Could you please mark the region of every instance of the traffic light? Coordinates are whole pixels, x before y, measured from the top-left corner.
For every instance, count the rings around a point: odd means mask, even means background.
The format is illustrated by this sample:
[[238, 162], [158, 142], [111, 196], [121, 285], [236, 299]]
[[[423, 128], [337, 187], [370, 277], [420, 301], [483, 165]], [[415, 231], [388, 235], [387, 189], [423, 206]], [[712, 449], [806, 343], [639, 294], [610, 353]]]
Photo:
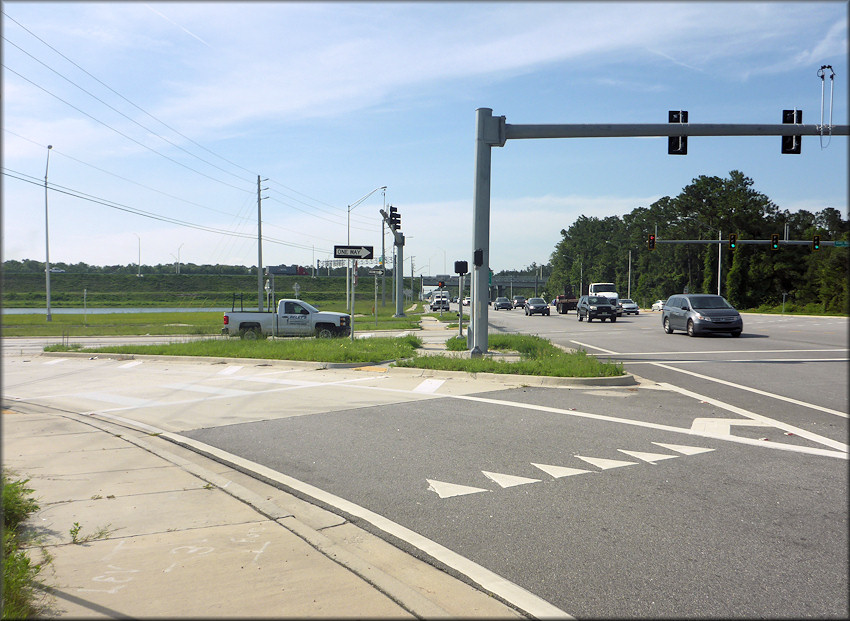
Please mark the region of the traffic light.
[[[801, 154], [801, 135], [783, 135], [781, 138], [781, 154]], [[802, 110], [783, 110], [782, 117], [783, 124], [802, 124]]]
[[[687, 155], [687, 136], [668, 136], [668, 154]], [[688, 111], [668, 111], [668, 123], [677, 123], [684, 124], [688, 123]]]
[[389, 209], [389, 213], [390, 227], [394, 230], [399, 230], [401, 226], [401, 218], [396, 207], [390, 205]]
[[771, 249], [776, 251], [779, 247], [779, 235], [777, 234], [772, 234], [771, 237]]
[[737, 245], [737, 234], [733, 234], [735, 233], [729, 235], [729, 244], [730, 250], [735, 250]]
[[445, 282], [441, 280], [437, 283], [440, 289], [444, 288], [445, 284]]
[[820, 235], [814, 235], [813, 238], [812, 245], [812, 249], [816, 251], [820, 249]]
[[650, 234], [649, 236], [648, 243], [648, 247], [650, 251], [655, 249], [656, 240], [656, 236], [654, 234]]

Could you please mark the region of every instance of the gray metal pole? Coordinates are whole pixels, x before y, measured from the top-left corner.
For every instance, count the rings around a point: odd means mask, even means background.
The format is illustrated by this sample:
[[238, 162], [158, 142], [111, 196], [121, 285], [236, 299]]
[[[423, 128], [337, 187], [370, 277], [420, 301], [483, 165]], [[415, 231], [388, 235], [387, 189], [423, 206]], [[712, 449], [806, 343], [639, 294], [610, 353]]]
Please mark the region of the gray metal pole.
[[403, 309], [403, 276], [402, 272], [403, 266], [403, 257], [404, 235], [397, 231], [396, 238], [397, 241], [395, 245], [397, 249], [394, 273], [396, 288], [396, 308], [395, 317], [401, 317], [405, 316]]
[[[473, 354], [485, 354], [488, 350], [488, 305], [483, 293], [488, 289], [489, 257], [490, 198], [491, 176], [491, 148], [494, 139], [493, 132], [495, 122], [504, 121], [504, 117], [493, 119], [491, 108], [478, 108], [476, 112], [476, 124], [473, 202], [473, 238], [472, 257], [479, 250], [482, 254], [482, 265], [478, 266], [473, 262], [470, 282], [472, 293], [470, 319], [470, 327], [471, 341], [468, 345]], [[498, 145], [498, 128], [496, 128], [496, 142]]]
[[45, 234], [46, 250], [45, 271], [46, 293], [46, 322], [52, 322], [51, 305], [50, 271], [49, 248], [49, 233], [48, 210], [48, 181], [49, 155], [53, 145], [47, 145], [47, 153], [44, 188], [45, 188]]
[[717, 290], [717, 295], [721, 295], [721, 282], [722, 250], [722, 233], [719, 229], [718, 233], [719, 237], [718, 238], [719, 241], [718, 246], [718, 267]]
[[381, 260], [381, 264], [383, 271], [381, 278], [382, 284], [382, 300], [381, 305], [386, 307], [386, 273], [387, 269], [385, 251], [385, 230], [386, 222], [382, 217], [381, 225], [382, 233]]

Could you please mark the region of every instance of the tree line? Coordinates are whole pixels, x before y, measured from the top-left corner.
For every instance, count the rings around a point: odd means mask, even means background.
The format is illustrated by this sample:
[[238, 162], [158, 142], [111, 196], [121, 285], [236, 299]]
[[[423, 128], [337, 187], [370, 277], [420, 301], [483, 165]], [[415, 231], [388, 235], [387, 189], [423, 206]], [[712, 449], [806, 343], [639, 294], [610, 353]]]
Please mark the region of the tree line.
[[547, 291], [562, 292], [566, 284], [585, 293], [589, 282], [614, 282], [621, 297], [626, 297], [629, 283], [629, 255], [631, 250], [631, 298], [639, 300], [665, 299], [675, 293], [718, 293], [718, 244], [658, 243], [653, 251], [648, 248], [649, 234], [656, 234], [658, 240], [716, 240], [722, 235], [720, 266], [720, 292], [733, 306], [743, 309], [778, 306], [787, 300], [797, 308], [809, 307], [813, 310], [850, 314], [848, 247], [825, 246], [815, 252], [810, 245], [780, 245], [778, 250], [772, 250], [770, 245], [740, 244], [731, 252], [727, 238], [731, 232], [737, 234], [739, 240], [770, 240], [773, 233], [784, 239], [787, 225], [789, 240], [812, 240], [817, 233], [823, 241], [849, 240], [850, 222], [836, 209], [827, 207], [818, 212], [782, 210], [765, 195], [754, 189], [752, 180], [739, 171], [732, 170], [727, 178], [698, 176], [675, 197], [663, 197], [648, 207], [638, 207], [627, 215], [602, 218], [581, 216], [567, 229], [563, 229], [552, 255]]

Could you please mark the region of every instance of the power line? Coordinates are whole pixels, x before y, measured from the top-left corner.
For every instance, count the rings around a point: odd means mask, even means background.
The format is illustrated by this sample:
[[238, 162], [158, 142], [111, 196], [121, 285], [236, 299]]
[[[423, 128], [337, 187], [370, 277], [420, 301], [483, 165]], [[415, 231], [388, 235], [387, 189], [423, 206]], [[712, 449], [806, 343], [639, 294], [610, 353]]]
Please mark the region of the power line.
[[[207, 226], [176, 219], [135, 208], [95, 196], [57, 184], [48, 184], [52, 191], [128, 213], [176, 225], [212, 233], [234, 237], [238, 237], [250, 239], [256, 239], [255, 234], [241, 233]], [[35, 185], [41, 186], [45, 182], [29, 175], [3, 167], [2, 171], [3, 175]], [[271, 237], [263, 236], [262, 239], [269, 242], [304, 250], [315, 250], [314, 246], [310, 246], [286, 241]], [[331, 250], [320, 250], [324, 254], [332, 254]]]

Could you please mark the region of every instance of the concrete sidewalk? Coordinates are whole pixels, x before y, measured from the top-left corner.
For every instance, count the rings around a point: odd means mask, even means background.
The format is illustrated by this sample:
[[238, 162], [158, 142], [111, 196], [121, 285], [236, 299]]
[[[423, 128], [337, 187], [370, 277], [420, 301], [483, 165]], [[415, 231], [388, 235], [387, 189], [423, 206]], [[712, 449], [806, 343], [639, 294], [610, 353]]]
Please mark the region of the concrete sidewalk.
[[336, 515], [161, 438], [85, 416], [4, 402], [2, 418], [3, 469], [28, 479], [41, 508], [29, 521], [54, 560], [40, 579], [51, 588], [47, 616], [86, 618], [208, 617], [525, 618], [522, 614], [489, 595], [400, 550]]

